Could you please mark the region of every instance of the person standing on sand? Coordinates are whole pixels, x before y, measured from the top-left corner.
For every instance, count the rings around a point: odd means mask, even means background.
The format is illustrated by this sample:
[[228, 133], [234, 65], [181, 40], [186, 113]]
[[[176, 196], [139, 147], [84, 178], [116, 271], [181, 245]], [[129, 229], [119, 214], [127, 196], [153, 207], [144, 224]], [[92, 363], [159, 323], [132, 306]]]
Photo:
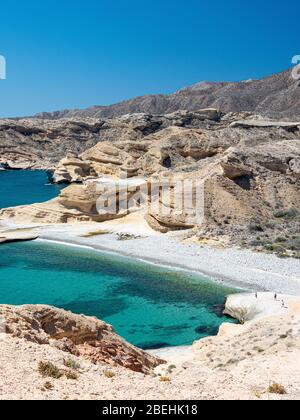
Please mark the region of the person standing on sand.
[[277, 301], [277, 294], [274, 295], [274, 300]]
[[258, 295], [259, 294], [255, 293], [255, 297], [257, 300], [258, 296]]

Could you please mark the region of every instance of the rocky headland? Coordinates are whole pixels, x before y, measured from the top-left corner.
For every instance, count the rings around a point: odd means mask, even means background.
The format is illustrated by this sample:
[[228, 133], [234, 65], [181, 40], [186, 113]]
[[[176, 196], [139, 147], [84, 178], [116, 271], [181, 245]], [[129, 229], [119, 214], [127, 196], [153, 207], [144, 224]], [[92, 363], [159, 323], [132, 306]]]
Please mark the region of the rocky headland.
[[47, 345], [62, 350], [70, 355], [84, 358], [96, 364], [103, 363], [113, 366], [121, 366], [136, 372], [148, 373], [164, 361], [154, 357], [131, 345], [117, 335], [111, 326], [95, 318], [72, 314], [63, 310], [47, 306], [39, 305], [28, 305], [15, 307], [5, 306], [0, 306], [0, 316], [4, 330], [2, 332], [12, 338], [25, 340], [40, 345]]
[[[197, 242], [218, 240], [227, 244], [250, 247], [268, 252], [274, 252], [282, 256], [299, 256], [300, 191], [300, 122], [292, 122], [266, 119], [261, 116], [247, 112], [226, 114], [211, 108], [195, 111], [179, 111], [161, 116], [145, 114], [132, 114], [103, 120], [87, 118], [80, 118], [47, 120], [38, 118], [13, 121], [1, 121], [0, 127], [1, 166], [11, 168], [37, 168], [52, 169], [52, 182], [72, 184], [61, 192], [59, 197], [49, 202], [1, 210], [0, 219], [20, 223], [58, 223], [99, 222], [122, 218], [137, 210], [136, 202], [132, 204], [132, 197], [143, 187], [149, 191], [159, 185], [188, 181], [195, 183], [202, 181], [204, 189], [203, 217], [190, 221], [188, 213], [177, 207], [175, 195], [168, 201], [160, 195], [150, 198], [156, 205], [142, 209], [145, 219], [151, 228], [162, 233], [186, 228]], [[127, 190], [127, 206], [113, 213], [106, 211], [99, 212], [96, 204], [99, 197], [99, 182], [106, 187], [111, 182], [113, 195], [116, 187], [118, 198]], [[145, 203], [150, 202], [146, 192]]]

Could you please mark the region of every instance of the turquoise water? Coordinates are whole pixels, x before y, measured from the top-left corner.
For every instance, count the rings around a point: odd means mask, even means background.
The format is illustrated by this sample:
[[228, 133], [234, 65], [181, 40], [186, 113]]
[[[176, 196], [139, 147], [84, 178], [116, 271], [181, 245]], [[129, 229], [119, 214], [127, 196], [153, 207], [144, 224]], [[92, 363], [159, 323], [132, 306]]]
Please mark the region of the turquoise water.
[[57, 196], [62, 187], [60, 186], [50, 184], [46, 173], [46, 171], [0, 171], [0, 209], [10, 207], [47, 201]]
[[54, 305], [77, 313], [95, 316], [112, 324], [117, 332], [130, 342], [142, 348], [155, 348], [190, 344], [196, 339], [217, 333], [220, 323], [229, 320], [220, 314], [226, 295], [235, 291], [192, 275], [174, 271], [125, 259], [78, 248], [71, 248], [60, 245], [37, 242], [1, 245], [0, 254], [0, 303], [13, 304], [36, 304], [40, 303]]
[[[221, 323], [229, 320], [221, 314], [226, 295], [235, 291], [221, 286], [196, 276], [157, 267], [87, 250], [39, 242], [2, 245], [0, 249], [0, 304], [49, 304], [69, 310], [76, 313], [95, 316], [112, 324], [117, 332], [131, 343], [146, 349], [190, 344], [195, 340], [208, 335], [216, 334]], [[59, 193], [60, 187], [49, 184], [46, 173], [42, 171], [0, 171], [0, 208], [45, 201], [54, 197]]]

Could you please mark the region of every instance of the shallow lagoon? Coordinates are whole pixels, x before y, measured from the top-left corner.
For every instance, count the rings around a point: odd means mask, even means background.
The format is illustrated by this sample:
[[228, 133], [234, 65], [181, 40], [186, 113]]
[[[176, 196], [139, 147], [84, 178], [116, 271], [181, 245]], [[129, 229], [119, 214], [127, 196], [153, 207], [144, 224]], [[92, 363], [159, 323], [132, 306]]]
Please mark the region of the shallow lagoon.
[[95, 316], [112, 324], [118, 333], [132, 343], [143, 348], [156, 348], [191, 344], [195, 340], [208, 335], [216, 334], [221, 323], [229, 320], [220, 313], [225, 300], [225, 296], [235, 291], [194, 275], [179, 271], [175, 271], [97, 252], [55, 244], [33, 242], [3, 245], [0, 254], [0, 303], [13, 304], [36, 304], [40, 303], [52, 305], [66, 309], [76, 313]]

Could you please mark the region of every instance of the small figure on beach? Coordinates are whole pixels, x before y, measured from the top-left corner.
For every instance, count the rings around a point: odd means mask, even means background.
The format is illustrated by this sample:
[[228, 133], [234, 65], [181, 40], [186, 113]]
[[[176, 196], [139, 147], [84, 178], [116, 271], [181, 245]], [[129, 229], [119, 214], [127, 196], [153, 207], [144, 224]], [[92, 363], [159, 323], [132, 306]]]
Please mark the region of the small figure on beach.
[[258, 299], [258, 293], [256, 291], [255, 296], [255, 298]]
[[274, 299], [276, 302], [277, 300], [277, 294], [275, 292]]

